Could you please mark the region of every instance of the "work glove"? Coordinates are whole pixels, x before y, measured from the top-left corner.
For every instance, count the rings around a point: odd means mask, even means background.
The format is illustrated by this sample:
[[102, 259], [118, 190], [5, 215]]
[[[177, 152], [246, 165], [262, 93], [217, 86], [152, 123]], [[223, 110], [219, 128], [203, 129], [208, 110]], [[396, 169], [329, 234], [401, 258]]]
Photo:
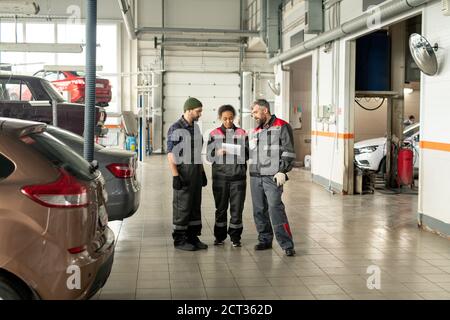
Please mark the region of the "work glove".
[[181, 190], [183, 187], [183, 182], [180, 176], [173, 176], [173, 189], [176, 190]]
[[282, 186], [288, 179], [286, 174], [281, 172], [277, 172], [279, 173], [275, 174], [273, 179], [276, 183], [278, 187]]
[[207, 185], [207, 179], [205, 171], [203, 171], [202, 174], [202, 187], [206, 187]]

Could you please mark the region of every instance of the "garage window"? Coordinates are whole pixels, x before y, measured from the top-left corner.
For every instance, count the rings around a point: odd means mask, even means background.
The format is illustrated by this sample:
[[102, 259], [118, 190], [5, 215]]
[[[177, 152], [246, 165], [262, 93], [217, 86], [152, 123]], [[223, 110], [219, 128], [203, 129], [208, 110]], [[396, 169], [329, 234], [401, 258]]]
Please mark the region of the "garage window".
[[[25, 21], [16, 24], [11, 22], [0, 22], [0, 42], [50, 43], [86, 43], [85, 36], [85, 25], [81, 24], [73, 24], [57, 22], [29, 22]], [[119, 32], [118, 23], [102, 23], [100, 22], [97, 27], [97, 42], [99, 46], [97, 49], [98, 65], [102, 65], [102, 70], [98, 72], [98, 76], [109, 80], [112, 87], [112, 98], [107, 109], [107, 113], [120, 113], [121, 111], [119, 95], [121, 82], [118, 75], [120, 62], [118, 57], [120, 57], [119, 46]], [[43, 69], [45, 65], [70, 65], [81, 66], [85, 65], [85, 52], [79, 53], [48, 53], [28, 52], [24, 53], [8, 52], [0, 52], [0, 61], [11, 65], [13, 73], [18, 74], [33, 75], [38, 71]]]
[[[107, 113], [120, 113], [121, 111], [118, 97], [120, 82], [117, 75], [120, 61], [118, 59], [119, 55], [118, 44], [118, 29], [117, 24], [99, 24], [97, 27], [97, 43], [100, 45], [97, 48], [97, 65], [102, 67], [102, 70], [97, 72], [97, 77], [105, 78], [110, 81], [112, 94], [112, 98], [107, 109]], [[85, 43], [85, 26], [77, 24], [57, 24], [57, 43]], [[81, 53], [57, 53], [57, 65], [85, 65], [85, 52]]]
[[15, 169], [15, 166], [13, 162], [8, 159], [3, 155], [0, 152], [0, 182], [5, 179], [13, 173]]

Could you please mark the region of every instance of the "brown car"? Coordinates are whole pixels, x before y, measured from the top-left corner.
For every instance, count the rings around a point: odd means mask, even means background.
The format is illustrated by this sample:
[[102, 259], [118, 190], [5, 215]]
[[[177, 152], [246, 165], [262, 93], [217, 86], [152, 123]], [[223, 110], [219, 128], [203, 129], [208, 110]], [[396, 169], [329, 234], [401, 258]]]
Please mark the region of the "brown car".
[[105, 209], [106, 195], [103, 178], [97, 169], [61, 142], [46, 132], [46, 124], [6, 118], [0, 118], [0, 299], [86, 299], [95, 294], [106, 282], [112, 267], [115, 243], [113, 232], [108, 227], [107, 213]]

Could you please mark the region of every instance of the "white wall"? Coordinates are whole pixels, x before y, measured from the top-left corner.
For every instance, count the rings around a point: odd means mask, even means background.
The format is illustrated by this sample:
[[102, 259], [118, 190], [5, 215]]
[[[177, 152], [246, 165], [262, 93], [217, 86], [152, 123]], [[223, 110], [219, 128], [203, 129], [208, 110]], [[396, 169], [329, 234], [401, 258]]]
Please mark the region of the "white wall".
[[404, 96], [404, 116], [406, 120], [410, 115], [414, 115], [416, 122], [420, 122], [420, 98], [421, 94], [420, 90], [414, 90], [413, 92]]
[[[337, 53], [338, 49], [342, 51], [340, 42], [336, 42], [335, 48], [328, 52], [324, 52], [322, 48], [314, 50], [313, 59], [313, 67], [312, 72], [313, 76], [312, 95], [312, 131], [316, 133], [312, 135], [311, 148], [312, 152], [311, 165], [311, 171], [317, 181], [323, 183], [324, 178], [338, 191], [343, 191], [344, 161], [344, 140], [341, 134], [345, 133], [344, 114], [344, 107], [337, 95], [333, 98], [333, 92], [339, 92], [339, 84], [341, 80], [338, 74], [333, 80], [333, 69], [340, 60], [341, 55]], [[320, 122], [317, 117], [317, 108], [324, 105], [334, 105], [336, 112], [336, 123], [328, 123]], [[341, 67], [340, 72], [344, 72]]]
[[[355, 143], [363, 140], [381, 137], [385, 136], [387, 132], [387, 101], [384, 101], [380, 108], [376, 110], [372, 111], [368, 111], [360, 107], [356, 102], [353, 104], [354, 112], [354, 127]], [[361, 105], [367, 108], [373, 109], [379, 106], [382, 100], [379, 99], [366, 101], [363, 97], [362, 99], [358, 100]]]
[[[423, 34], [432, 43], [438, 43], [441, 48], [437, 53], [440, 70], [438, 76], [430, 77], [422, 75], [421, 127], [421, 139], [422, 147], [420, 151], [420, 181], [421, 185], [419, 197], [420, 204], [418, 209], [421, 213], [450, 225], [450, 199], [449, 195], [450, 189], [450, 128], [449, 124], [450, 110], [448, 103], [450, 99], [450, 26], [450, 17], [443, 16], [440, 12], [440, 2], [427, 6], [424, 12], [423, 21]], [[438, 148], [447, 150], [432, 150], [427, 147], [431, 143], [441, 143]]]
[[[439, 43], [440, 49], [437, 53], [440, 68], [439, 75], [432, 77], [422, 75], [421, 90], [405, 98], [405, 115], [414, 114], [421, 123], [420, 178], [419, 209], [425, 225], [431, 221], [431, 228], [450, 234], [450, 199], [448, 195], [450, 188], [450, 109], [447, 104], [450, 99], [450, 49], [450, 17], [443, 16], [440, 11], [441, 4], [438, 0], [424, 7], [423, 12], [423, 33], [431, 43]], [[337, 144], [333, 144], [333, 138], [328, 135], [336, 131], [336, 125], [329, 125], [316, 122], [315, 114], [313, 110], [312, 130], [322, 132], [322, 136], [318, 135], [312, 137], [312, 174], [327, 179], [331, 177], [332, 181], [338, 184], [345, 184], [346, 170], [344, 160], [345, 154], [344, 150], [345, 139], [338, 139]], [[352, 101], [347, 101], [351, 91], [348, 73], [351, 65], [349, 57], [350, 51], [346, 52], [350, 48], [341, 41], [339, 55], [335, 61], [339, 61], [339, 71], [336, 71], [339, 77], [338, 92], [337, 106], [338, 114], [338, 133], [352, 133], [354, 129], [351, 119], [355, 112]], [[332, 93], [332, 55], [324, 53], [321, 49], [315, 49], [313, 57], [313, 109], [322, 104], [327, 104], [333, 102]], [[341, 22], [347, 21], [362, 13], [361, 0], [342, 0], [341, 5]], [[421, 95], [420, 102], [420, 113], [417, 109], [419, 95]], [[287, 33], [283, 37], [287, 42]], [[393, 23], [396, 19], [390, 19]], [[314, 98], [317, 92], [318, 98]]]
[[[312, 82], [312, 59], [310, 56], [291, 65], [291, 103], [289, 104], [290, 110], [290, 123], [293, 128], [294, 141], [296, 156], [296, 160], [303, 163], [305, 155], [311, 155], [311, 104], [312, 94], [311, 90]], [[300, 116], [299, 112], [301, 112], [301, 123], [299, 119]]]
[[[208, 28], [239, 29], [240, 25], [240, 5], [239, 0], [165, 0], [165, 7], [164, 5], [165, 16], [164, 23], [166, 27]], [[162, 27], [162, 16], [161, 12], [162, 4], [161, 0], [142, 0], [137, 2], [139, 6], [138, 17], [138, 27]]]
[[[344, 57], [341, 47], [341, 42], [337, 43], [334, 55], [332, 50], [325, 53], [322, 48], [314, 50], [312, 62], [312, 96], [311, 109], [312, 117], [311, 126], [313, 133], [311, 141], [311, 171], [317, 182], [329, 184], [331, 182], [332, 186], [339, 191], [343, 190], [345, 168], [344, 163], [344, 134], [347, 133], [344, 121], [345, 113], [345, 103], [339, 99], [339, 95], [333, 96], [333, 92], [340, 92], [344, 89], [339, 87], [339, 82], [343, 79], [344, 69], [339, 70], [336, 77], [333, 82], [333, 58], [336, 64]], [[283, 17], [286, 21], [283, 25], [284, 32], [282, 36], [283, 44], [283, 50], [290, 49], [290, 37], [304, 28], [304, 1], [292, 1], [293, 5], [287, 4]], [[316, 116], [317, 109], [322, 105], [329, 105], [334, 104], [337, 114], [337, 123], [331, 124], [318, 122]], [[351, 14], [358, 15], [360, 10], [355, 10], [348, 0], [344, 0], [342, 4], [345, 8], [340, 10]], [[309, 40], [317, 36], [313, 34], [305, 34], [305, 41]], [[287, 117], [287, 110], [283, 110], [282, 116]], [[290, 84], [286, 81], [284, 81], [285, 86]], [[278, 79], [281, 74], [277, 74]], [[343, 4], [347, 2], [347, 6]], [[341, 51], [340, 55], [337, 51]]]
[[361, 0], [343, 0], [341, 3], [341, 23], [344, 23], [362, 14], [363, 12], [363, 1]]
[[[305, 28], [305, 2], [302, 0], [296, 0], [289, 2], [285, 5], [285, 9], [283, 13], [282, 30], [282, 50], [285, 51], [291, 48], [290, 44], [290, 40], [291, 36], [292, 36]], [[304, 40], [307, 41], [317, 36], [314, 34], [304, 34]]]

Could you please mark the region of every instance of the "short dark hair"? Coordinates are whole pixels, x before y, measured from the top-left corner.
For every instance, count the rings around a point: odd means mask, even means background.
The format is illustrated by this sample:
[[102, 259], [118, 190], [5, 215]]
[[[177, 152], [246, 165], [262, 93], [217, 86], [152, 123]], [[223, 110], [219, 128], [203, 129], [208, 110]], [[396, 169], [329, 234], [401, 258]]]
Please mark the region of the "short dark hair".
[[268, 101], [264, 99], [259, 99], [255, 101], [254, 101], [253, 105], [258, 105], [258, 106], [267, 108], [267, 109], [270, 113], [270, 105]]
[[229, 111], [233, 113], [233, 116], [237, 115], [236, 114], [236, 112], [233, 106], [228, 104], [226, 105], [222, 105], [218, 110], [218, 116], [221, 117], [223, 112]]
[[415, 119], [415, 116], [414, 115], [410, 115], [409, 118], [410, 119]]

